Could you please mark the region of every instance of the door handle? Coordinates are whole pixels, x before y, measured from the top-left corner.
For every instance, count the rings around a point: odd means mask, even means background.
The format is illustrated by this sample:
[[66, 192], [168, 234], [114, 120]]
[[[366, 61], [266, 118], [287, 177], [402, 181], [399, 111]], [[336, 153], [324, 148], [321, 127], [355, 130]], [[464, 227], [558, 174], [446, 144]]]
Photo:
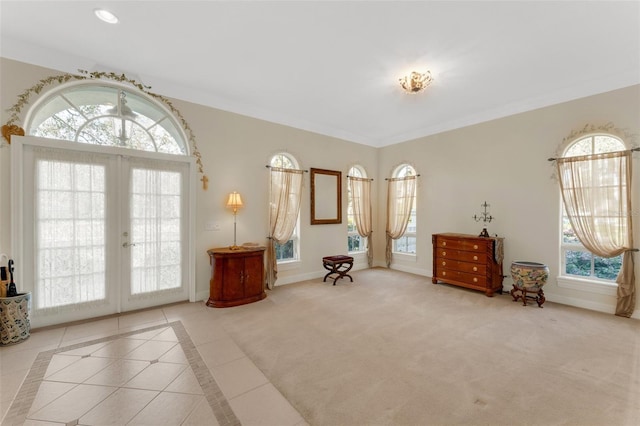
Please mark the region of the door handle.
[[122, 245], [122, 247], [127, 248], [125, 247], [134, 246], [136, 245], [136, 243], [132, 243], [124, 242]]

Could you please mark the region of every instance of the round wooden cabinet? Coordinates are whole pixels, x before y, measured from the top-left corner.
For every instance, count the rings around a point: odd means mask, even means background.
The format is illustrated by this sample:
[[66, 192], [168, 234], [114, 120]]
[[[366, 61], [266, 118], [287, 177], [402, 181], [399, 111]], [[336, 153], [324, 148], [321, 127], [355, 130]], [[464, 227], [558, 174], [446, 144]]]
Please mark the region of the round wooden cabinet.
[[265, 298], [264, 247], [241, 248], [236, 250], [225, 247], [211, 249], [206, 252], [209, 254], [211, 267], [210, 296], [206, 305], [212, 307], [231, 307], [259, 301]]

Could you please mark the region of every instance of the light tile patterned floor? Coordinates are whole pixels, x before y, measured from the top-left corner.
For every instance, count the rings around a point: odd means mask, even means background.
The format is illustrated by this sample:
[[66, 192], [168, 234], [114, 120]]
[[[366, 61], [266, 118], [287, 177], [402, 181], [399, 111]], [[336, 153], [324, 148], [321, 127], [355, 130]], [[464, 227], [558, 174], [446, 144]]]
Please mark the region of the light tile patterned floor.
[[212, 326], [211, 311], [201, 303], [184, 303], [163, 308], [58, 328], [34, 331], [29, 339], [21, 344], [0, 348], [0, 415], [4, 415], [3, 425], [32, 424], [94, 425], [101, 424], [133, 425], [140, 424], [203, 425], [271, 425], [296, 426], [307, 424], [223, 330]]

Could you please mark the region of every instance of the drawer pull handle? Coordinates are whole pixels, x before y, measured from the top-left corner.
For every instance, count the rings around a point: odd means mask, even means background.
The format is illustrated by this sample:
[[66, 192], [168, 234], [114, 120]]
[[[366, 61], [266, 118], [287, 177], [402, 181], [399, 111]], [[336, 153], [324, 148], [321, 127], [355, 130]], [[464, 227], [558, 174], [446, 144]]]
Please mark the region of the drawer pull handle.
[[473, 260], [478, 260], [478, 257], [477, 256], [473, 256]]
[[443, 276], [446, 276], [446, 272], [444, 270], [442, 273]]
[[446, 241], [443, 241], [442, 244], [442, 246], [446, 246]]
[[446, 262], [443, 261], [442, 264], [442, 266], [446, 266]]
[[474, 272], [478, 270], [477, 267], [474, 266], [473, 269]]
[[474, 245], [473, 247], [474, 249], [478, 249], [478, 245]]
[[442, 256], [446, 256], [446, 251], [443, 251], [442, 254]]
[[478, 280], [475, 276], [473, 279], [474, 282], [477, 282]]

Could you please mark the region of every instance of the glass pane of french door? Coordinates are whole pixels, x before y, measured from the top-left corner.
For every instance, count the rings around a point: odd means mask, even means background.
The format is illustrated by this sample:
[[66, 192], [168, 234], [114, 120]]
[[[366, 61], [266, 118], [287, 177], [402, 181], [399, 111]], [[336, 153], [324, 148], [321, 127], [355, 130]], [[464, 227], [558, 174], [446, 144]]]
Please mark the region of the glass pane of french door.
[[30, 145], [24, 145], [22, 167], [22, 221], [23, 237], [21, 291], [32, 291], [32, 326], [38, 327], [114, 313], [118, 311], [119, 289], [108, 284], [116, 281], [114, 258], [109, 249], [119, 241], [111, 235], [118, 225], [110, 211], [114, 209], [112, 176], [116, 176], [117, 161], [116, 157], [93, 152], [69, 150]]
[[62, 306], [77, 303], [85, 303], [106, 300], [106, 266], [105, 262], [106, 222], [106, 204], [105, 165], [83, 161], [67, 161], [51, 158], [39, 158], [36, 162], [36, 253], [38, 273], [38, 290], [37, 307], [41, 309]]
[[151, 161], [143, 159], [125, 159], [122, 165], [129, 173], [122, 173], [128, 177], [128, 196], [122, 209], [124, 229], [122, 233], [123, 241], [123, 270], [128, 275], [122, 279], [128, 284], [126, 296], [123, 301], [123, 307], [128, 310], [147, 306], [150, 297], [163, 304], [187, 299], [188, 293], [185, 276], [184, 260], [187, 256], [185, 240], [185, 194], [187, 179], [187, 164]]

